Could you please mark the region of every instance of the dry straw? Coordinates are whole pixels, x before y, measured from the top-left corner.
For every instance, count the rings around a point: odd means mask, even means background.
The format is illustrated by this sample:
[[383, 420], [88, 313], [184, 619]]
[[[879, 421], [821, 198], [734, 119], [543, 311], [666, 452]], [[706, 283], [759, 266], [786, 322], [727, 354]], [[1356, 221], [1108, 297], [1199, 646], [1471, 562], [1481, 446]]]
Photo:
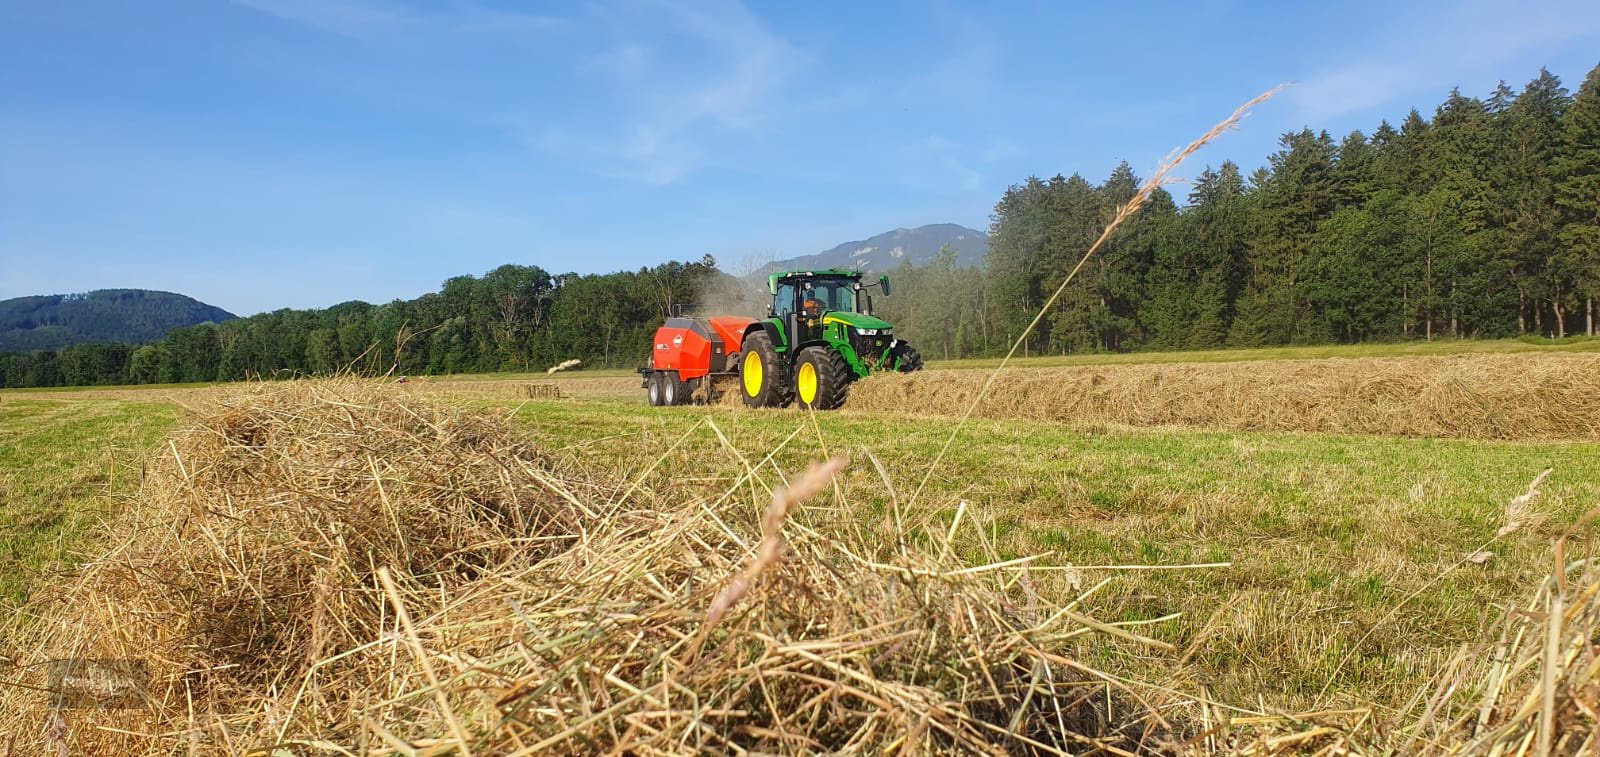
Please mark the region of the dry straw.
[[546, 372], [548, 376], [556, 373], [576, 368], [581, 364], [581, 360], [575, 359], [571, 359], [549, 367]]
[[40, 725], [65, 716], [61, 742], [85, 753], [243, 752], [281, 748], [305, 754], [627, 752], [631, 753], [901, 751], [1138, 753], [1166, 730], [1160, 715], [1142, 707], [1123, 720], [1118, 690], [1074, 659], [1075, 644], [1110, 633], [1118, 644], [1162, 646], [1034, 588], [1024, 560], [972, 566], [947, 547], [955, 528], [887, 535], [833, 521], [835, 508], [806, 509], [802, 500], [827, 488], [843, 462], [826, 463], [777, 490], [764, 512], [738, 496], [754, 467], [717, 500], [666, 500], [561, 467], [511, 435], [502, 420], [440, 407], [394, 387], [346, 380], [267, 385], [221, 403], [172, 440], [121, 519], [103, 533], [109, 548], [86, 565], [76, 583], [41, 594], [31, 618], [7, 630], [25, 667], [61, 657], [138, 657], [150, 661], [152, 681], [147, 711], [51, 711], [36, 690], [0, 688], [0, 744], [9, 736], [25, 754], [52, 744]]
[[993, 384], [987, 370], [947, 370], [875, 378], [853, 386], [850, 408], [988, 418], [1051, 421], [1082, 425], [1179, 426], [1244, 431], [1296, 431], [1490, 439], [1600, 440], [1600, 354], [1516, 354], [1433, 357], [1376, 358], [1039, 368], [1012, 372], [1003, 383]]

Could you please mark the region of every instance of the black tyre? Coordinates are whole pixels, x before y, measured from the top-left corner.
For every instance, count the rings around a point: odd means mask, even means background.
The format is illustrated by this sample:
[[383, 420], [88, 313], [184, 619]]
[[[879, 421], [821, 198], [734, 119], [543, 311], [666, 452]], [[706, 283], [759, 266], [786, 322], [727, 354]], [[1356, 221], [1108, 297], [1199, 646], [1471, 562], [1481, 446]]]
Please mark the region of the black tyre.
[[829, 410], [837, 408], [844, 402], [853, 375], [844, 357], [834, 350], [824, 347], [810, 347], [801, 351], [795, 364], [795, 396], [801, 407], [818, 410]]
[[660, 406], [664, 404], [663, 399], [663, 389], [662, 374], [659, 372], [653, 371], [647, 374], [646, 383], [648, 401], [651, 406]]
[[919, 352], [908, 344], [902, 343], [895, 349], [896, 370], [900, 372], [912, 372], [922, 370], [924, 366], [923, 360]]
[[675, 371], [668, 371], [660, 374], [662, 378], [663, 389], [662, 396], [663, 404], [669, 406], [675, 406], [687, 403], [689, 393], [686, 384], [679, 378], [679, 374]]
[[752, 407], [786, 407], [792, 399], [792, 388], [786, 368], [772, 344], [769, 336], [763, 331], [758, 331], [745, 337], [742, 349], [743, 356], [740, 363], [740, 391], [746, 405]]

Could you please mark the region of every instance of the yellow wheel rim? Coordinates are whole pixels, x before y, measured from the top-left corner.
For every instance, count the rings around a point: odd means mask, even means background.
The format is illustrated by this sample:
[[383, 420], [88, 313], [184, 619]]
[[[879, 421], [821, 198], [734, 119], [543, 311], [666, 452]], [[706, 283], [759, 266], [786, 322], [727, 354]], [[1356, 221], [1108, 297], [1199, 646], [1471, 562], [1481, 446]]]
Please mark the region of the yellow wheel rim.
[[814, 403], [817, 397], [818, 389], [818, 378], [815, 366], [809, 362], [803, 362], [800, 367], [797, 378], [797, 388], [800, 400], [807, 405]]
[[751, 397], [757, 397], [763, 385], [763, 366], [760, 356], [754, 352], [745, 355], [742, 372], [742, 380], [746, 394]]

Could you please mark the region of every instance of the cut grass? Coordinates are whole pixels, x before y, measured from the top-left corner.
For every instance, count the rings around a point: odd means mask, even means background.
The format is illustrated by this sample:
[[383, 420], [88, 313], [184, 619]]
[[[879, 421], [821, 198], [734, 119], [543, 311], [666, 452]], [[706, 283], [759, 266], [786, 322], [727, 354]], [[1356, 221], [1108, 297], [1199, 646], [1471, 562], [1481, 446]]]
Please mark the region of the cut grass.
[[[1576, 335], [1557, 340], [1527, 336], [1517, 339], [1477, 340], [1445, 340], [1344, 345], [1315, 345], [1257, 348], [1119, 353], [1094, 353], [1017, 357], [1008, 364], [1011, 368], [1176, 363], [1199, 363], [1336, 358], [1432, 356], [1526, 352], [1600, 352], [1600, 339]], [[616, 379], [637, 379], [637, 370], [630, 368], [580, 368], [548, 375], [542, 371], [412, 376], [409, 381], [420, 385], [483, 382], [535, 382], [552, 381], [578, 385], [578, 394], [585, 393], [582, 387], [589, 380]], [[215, 382], [194, 383], [0, 389], [0, 397], [59, 393], [144, 392], [160, 392], [218, 386]], [[944, 359], [925, 354], [928, 369], [994, 368], [1000, 361], [999, 357]]]
[[[1023, 421], [977, 420], [970, 425], [932, 479], [914, 516], [948, 524], [964, 499], [1004, 558], [1046, 553], [1055, 579], [1087, 588], [1110, 579], [1095, 596], [1097, 615], [1107, 620], [1151, 621], [1182, 612], [1145, 630], [1183, 649], [1183, 655], [1155, 655], [1109, 643], [1076, 650], [1088, 663], [1119, 675], [1206, 693], [1221, 701], [1295, 712], [1327, 705], [1325, 683], [1337, 701], [1399, 707], [1462, 645], [1486, 639], [1483, 629], [1548, 570], [1551, 538], [1584, 510], [1600, 502], [1600, 445], [1083, 427]], [[744, 468], [715, 433], [719, 430], [754, 465], [798, 430], [797, 437], [765, 466], [768, 477], [798, 469], [827, 451], [855, 458], [845, 478], [857, 522], [882, 523], [891, 502], [865, 453], [881, 459], [903, 504], [955, 421], [846, 410], [809, 417], [796, 411], [749, 411], [737, 408], [649, 408], [639, 401], [517, 401], [484, 388], [425, 381], [408, 384], [516, 414], [541, 447], [587, 468], [600, 468], [650, 497], [681, 501], [719, 497]], [[4, 487], [4, 580], [61, 562], [85, 526], [109, 505], [104, 495], [137, 480], [137, 462], [180, 413], [171, 405], [103, 400], [98, 393], [70, 401], [9, 397], [0, 402], [0, 480]], [[1457, 565], [1499, 529], [1506, 502], [1545, 466], [1555, 469], [1537, 506], [1545, 519], [1494, 544], [1487, 564]], [[1231, 562], [1231, 567], [1166, 570], [1065, 569], [1069, 566], [1183, 565]], [[1, 584], [8, 602], [25, 594], [26, 580]], [[752, 485], [745, 496], [756, 509], [767, 496]], [[969, 535], [962, 548], [980, 552]]]
[[1009, 372], [991, 386], [993, 370], [974, 369], [873, 376], [850, 389], [852, 409], [959, 416], [969, 411], [976, 417], [1065, 422], [1077, 425], [1113, 424], [1144, 427], [1175, 427], [1233, 431], [1283, 431], [1511, 440], [1600, 441], [1600, 354], [1525, 354], [1337, 359], [1035, 368]]
[[180, 410], [168, 404], [101, 400], [38, 400], [9, 397], [0, 403], [0, 605], [19, 604], [40, 576], [61, 568], [83, 544], [85, 530], [110, 512], [115, 495], [128, 493], [138, 482], [143, 461], [178, 418]]
[[[1519, 352], [1600, 352], [1600, 339], [1585, 337], [1569, 337], [1563, 340], [1523, 339], [1476, 340], [1450, 340], [1342, 345], [1312, 345], [1258, 348], [1120, 353], [1096, 353], [1019, 357], [1013, 358], [1007, 367], [1038, 367], [1173, 363], [1211, 363], [1249, 361], [1381, 357], [1438, 356], [1470, 354], [1497, 354]], [[995, 368], [1001, 360], [996, 357], [949, 360], [928, 359], [926, 366], [930, 369]]]
[[[1396, 708], [1464, 643], [1480, 640], [1490, 606], [1518, 599], [1548, 568], [1548, 546], [1555, 533], [1600, 499], [1600, 447], [1587, 444], [1540, 444], [1271, 433], [1117, 430], [1084, 431], [1053, 424], [975, 420], [929, 483], [924, 516], [949, 521], [961, 500], [982, 517], [1003, 558], [1045, 553], [1054, 565], [1174, 565], [1231, 562], [1232, 567], [1172, 570], [1063, 569], [1056, 574], [1085, 586], [1111, 578], [1097, 597], [1102, 617], [1148, 621], [1181, 611], [1183, 617], [1152, 628], [1181, 647], [1195, 645], [1183, 669], [1170, 657], [1144, 657], [1108, 645], [1082, 651], [1099, 668], [1151, 681], [1188, 680], [1226, 702], [1253, 703], [1294, 711], [1326, 705], [1317, 697], [1327, 682], [1342, 700]], [[789, 470], [828, 451], [851, 453], [857, 461], [847, 474], [858, 493], [875, 477], [866, 452], [880, 458], [904, 499], [946, 437], [953, 420], [909, 419], [847, 411], [807, 417], [797, 412], [654, 408], [600, 403], [533, 402], [516, 411], [543, 445], [592, 467], [596, 462], [664, 497], [715, 497], [742, 468], [704, 419], [722, 431], [744, 456], [756, 462], [799, 428], [797, 440], [777, 455], [771, 470]], [[1498, 530], [1507, 503], [1544, 467], [1555, 468], [1538, 505], [1545, 522], [1496, 542], [1487, 564], [1454, 567]], [[859, 503], [861, 520], [881, 521], [890, 501], [886, 493]]]

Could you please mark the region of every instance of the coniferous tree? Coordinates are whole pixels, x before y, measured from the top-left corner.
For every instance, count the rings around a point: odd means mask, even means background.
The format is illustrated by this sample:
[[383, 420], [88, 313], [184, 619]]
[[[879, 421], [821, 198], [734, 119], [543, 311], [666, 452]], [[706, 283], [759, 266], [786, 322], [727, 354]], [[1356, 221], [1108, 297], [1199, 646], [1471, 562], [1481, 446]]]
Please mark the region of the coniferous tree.
[[[990, 230], [990, 249], [985, 258], [988, 275], [987, 291], [994, 306], [994, 336], [1007, 350], [1018, 339], [1042, 302], [1042, 259], [1050, 211], [1046, 204], [1046, 184], [1037, 178], [1031, 176], [1023, 185], [1009, 187], [995, 207]], [[1036, 342], [1037, 336], [1031, 333], [1023, 345], [1025, 351]]]
[[[1056, 177], [1047, 185], [1048, 205], [1053, 213], [1052, 222], [1048, 224], [1044, 259], [1045, 281], [1054, 283], [1064, 279], [1094, 242], [1103, 226], [1105, 197], [1081, 175], [1074, 174], [1069, 178]], [[1101, 288], [1102, 284], [1091, 271], [1089, 276], [1079, 274], [1041, 324], [1044, 348], [1060, 353], [1096, 351], [1102, 348], [1101, 331], [1109, 322], [1109, 312]], [[1054, 286], [1044, 286], [1045, 291], [1053, 290]]]
[[1336, 210], [1339, 190], [1334, 169], [1336, 149], [1327, 133], [1315, 134], [1308, 129], [1281, 137], [1279, 151], [1269, 158], [1271, 173], [1258, 190], [1259, 210], [1253, 235], [1249, 284], [1240, 299], [1228, 341], [1239, 346], [1283, 345], [1310, 335], [1301, 334], [1304, 305], [1299, 288], [1309, 250], [1318, 225]]
[[1338, 149], [1338, 158], [1335, 173], [1338, 190], [1336, 202], [1339, 207], [1359, 206], [1374, 190], [1374, 177], [1376, 158], [1376, 151], [1361, 131], [1357, 130], [1347, 135], [1341, 142]]
[[1404, 232], [1404, 201], [1395, 190], [1385, 190], [1374, 195], [1363, 206], [1342, 208], [1324, 223], [1314, 238], [1301, 289], [1312, 313], [1305, 330], [1321, 341], [1353, 342], [1392, 338], [1400, 333], [1400, 325], [1406, 316], [1401, 289], [1406, 278], [1407, 260], [1399, 253]]
[[1556, 188], [1556, 196], [1561, 212], [1555, 275], [1569, 279], [1583, 303], [1585, 334], [1596, 335], [1595, 299], [1600, 296], [1600, 66], [1596, 66], [1588, 74], [1563, 117], [1561, 154], [1555, 167], [1561, 180]]
[[[1567, 92], [1554, 75], [1543, 69], [1502, 113], [1503, 144], [1501, 153], [1497, 205], [1501, 245], [1510, 265], [1514, 287], [1518, 295], [1519, 330], [1527, 332], [1530, 320], [1539, 333], [1565, 334], [1564, 319], [1572, 292], [1560, 278], [1556, 237], [1559, 215], [1555, 200], [1555, 161], [1561, 145], [1561, 117], [1567, 105]], [[1552, 329], [1546, 327], [1546, 314], [1553, 315]]]
[[[1490, 164], [1495, 147], [1494, 130], [1484, 103], [1454, 90], [1438, 109], [1426, 137], [1421, 143], [1422, 184], [1413, 192], [1407, 204], [1408, 228], [1404, 244], [1412, 263], [1407, 269], [1413, 277], [1406, 287], [1408, 309], [1406, 334], [1416, 331], [1429, 340], [1444, 326], [1455, 336], [1462, 326], [1462, 310], [1472, 303], [1481, 303], [1488, 287], [1505, 286], [1485, 277], [1486, 273], [1500, 270], [1483, 254], [1489, 247], [1486, 235]], [[1474, 307], [1471, 328], [1476, 329], [1493, 314]]]

